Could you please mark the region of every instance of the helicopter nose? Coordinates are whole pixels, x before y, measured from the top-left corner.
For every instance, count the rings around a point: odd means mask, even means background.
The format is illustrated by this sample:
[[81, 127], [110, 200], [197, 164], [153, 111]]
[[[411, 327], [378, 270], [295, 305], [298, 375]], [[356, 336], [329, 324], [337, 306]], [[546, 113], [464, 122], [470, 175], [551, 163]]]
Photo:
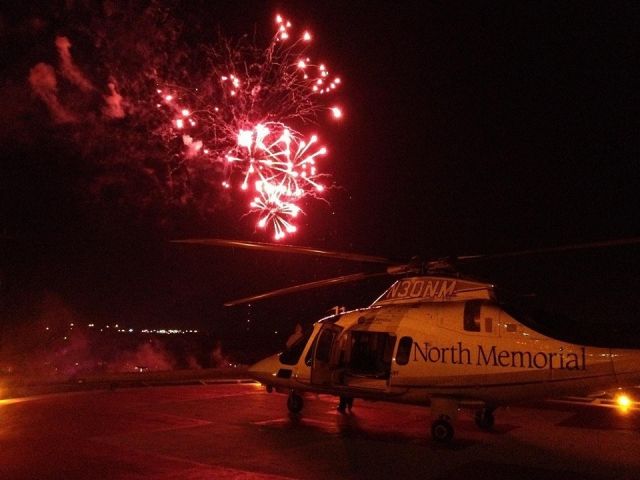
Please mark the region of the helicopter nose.
[[267, 384], [273, 381], [280, 367], [280, 364], [278, 355], [273, 355], [271, 356], [259, 361], [253, 365], [247, 370], [250, 377], [264, 384]]

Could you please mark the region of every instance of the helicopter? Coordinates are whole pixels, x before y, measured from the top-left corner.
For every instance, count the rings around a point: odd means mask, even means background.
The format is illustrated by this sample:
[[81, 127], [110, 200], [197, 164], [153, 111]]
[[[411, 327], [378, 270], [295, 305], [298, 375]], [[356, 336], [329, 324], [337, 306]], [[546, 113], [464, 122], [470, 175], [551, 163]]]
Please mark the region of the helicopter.
[[353, 398], [429, 406], [432, 412], [431, 435], [434, 441], [445, 443], [453, 439], [456, 420], [461, 409], [471, 409], [478, 428], [489, 431], [495, 425], [494, 413], [497, 408], [519, 402], [591, 393], [595, 391], [640, 385], [640, 350], [576, 343], [549, 332], [532, 316], [509, 306], [498, 298], [495, 285], [462, 276], [457, 269], [460, 264], [479, 260], [637, 244], [640, 237], [496, 254], [463, 256], [422, 261], [416, 258], [407, 263], [396, 262], [383, 257], [328, 251], [299, 246], [221, 239], [186, 239], [173, 242], [317, 256], [385, 265], [382, 271], [346, 275], [289, 287], [224, 303], [233, 306], [316, 288], [353, 282], [381, 275], [399, 277], [369, 306], [348, 311], [339, 308], [314, 323], [312, 328], [289, 340], [286, 350], [257, 362], [248, 369], [249, 375], [272, 391], [288, 394], [287, 407], [292, 414], [299, 414], [304, 406], [304, 394], [328, 394], [340, 397], [340, 410], [351, 403]]

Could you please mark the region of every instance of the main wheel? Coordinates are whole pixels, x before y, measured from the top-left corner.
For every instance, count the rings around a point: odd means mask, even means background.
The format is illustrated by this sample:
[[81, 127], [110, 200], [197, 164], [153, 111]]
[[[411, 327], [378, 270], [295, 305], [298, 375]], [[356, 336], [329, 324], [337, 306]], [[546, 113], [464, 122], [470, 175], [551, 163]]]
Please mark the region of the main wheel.
[[299, 413], [302, 409], [304, 404], [303, 399], [300, 395], [294, 392], [292, 392], [288, 395], [287, 406], [290, 412], [295, 413]]
[[452, 426], [448, 420], [440, 419], [433, 422], [431, 428], [431, 432], [433, 440], [442, 443], [447, 443], [451, 441], [454, 434], [454, 430]]
[[485, 407], [477, 411], [475, 415], [475, 422], [478, 427], [482, 430], [491, 430], [494, 425], [494, 420], [493, 409]]

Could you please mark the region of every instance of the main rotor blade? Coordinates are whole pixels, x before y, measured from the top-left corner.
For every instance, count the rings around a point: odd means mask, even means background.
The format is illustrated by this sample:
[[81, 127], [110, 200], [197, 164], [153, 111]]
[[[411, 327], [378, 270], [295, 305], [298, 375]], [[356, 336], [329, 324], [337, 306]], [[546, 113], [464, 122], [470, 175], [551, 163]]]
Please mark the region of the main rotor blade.
[[227, 302], [223, 305], [229, 307], [249, 303], [288, 294], [295, 293], [307, 290], [335, 285], [358, 281], [371, 278], [389, 275], [385, 272], [376, 272], [374, 273], [359, 273], [347, 275], [301, 284], [264, 293]]
[[339, 259], [369, 263], [392, 264], [396, 262], [383, 257], [342, 252], [329, 251], [291, 245], [266, 243], [259, 242], [206, 238], [196, 238], [192, 239], [172, 240], [171, 243], [193, 244], [223, 247], [233, 247], [259, 251], [268, 251], [273, 252], [301, 254], [322, 257]]
[[457, 261], [462, 261], [487, 260], [531, 255], [549, 253], [564, 252], [600, 248], [604, 248], [628, 245], [640, 244], [640, 237], [635, 237], [631, 238], [621, 239], [568, 245], [533, 249], [502, 253], [471, 255], [455, 257]]

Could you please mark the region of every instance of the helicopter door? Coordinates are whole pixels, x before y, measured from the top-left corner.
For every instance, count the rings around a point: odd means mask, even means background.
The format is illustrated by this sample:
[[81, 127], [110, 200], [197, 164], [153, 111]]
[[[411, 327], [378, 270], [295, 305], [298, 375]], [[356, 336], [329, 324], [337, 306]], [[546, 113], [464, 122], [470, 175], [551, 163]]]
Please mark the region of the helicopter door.
[[347, 384], [352, 386], [356, 385], [374, 388], [384, 388], [388, 383], [390, 377], [391, 365], [396, 339], [395, 335], [385, 332], [363, 331], [352, 331], [351, 336], [351, 346], [347, 369]]
[[332, 374], [336, 366], [337, 339], [342, 328], [331, 324], [326, 324], [319, 333], [314, 347], [313, 360], [311, 371], [311, 384], [330, 386], [332, 382]]

